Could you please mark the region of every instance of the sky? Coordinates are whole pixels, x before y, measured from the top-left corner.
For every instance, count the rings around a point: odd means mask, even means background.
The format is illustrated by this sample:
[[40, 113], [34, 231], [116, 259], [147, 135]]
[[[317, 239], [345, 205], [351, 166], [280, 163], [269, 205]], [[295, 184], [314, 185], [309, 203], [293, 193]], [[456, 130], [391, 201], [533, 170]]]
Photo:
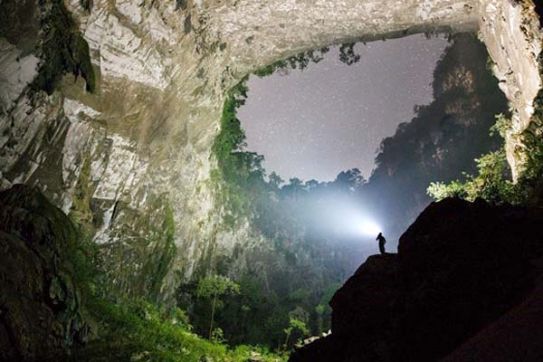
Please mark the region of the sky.
[[355, 45], [355, 51], [362, 56], [359, 62], [349, 66], [339, 62], [339, 51], [337, 47], [332, 48], [321, 62], [310, 64], [304, 71], [290, 70], [287, 75], [278, 72], [263, 78], [251, 76], [248, 83], [249, 89], [247, 102], [238, 111], [238, 116], [246, 133], [248, 146], [247, 150], [257, 152], [265, 157], [264, 166], [269, 175], [273, 170], [286, 180], [295, 177], [305, 180], [331, 181], [342, 171], [357, 167], [367, 179], [374, 167], [374, 160], [380, 144], [383, 139], [394, 134], [399, 123], [409, 121], [414, 115], [414, 106], [428, 104], [433, 100], [431, 84], [435, 67], [448, 43], [444, 38], [427, 38], [423, 35], [414, 35], [405, 38]]

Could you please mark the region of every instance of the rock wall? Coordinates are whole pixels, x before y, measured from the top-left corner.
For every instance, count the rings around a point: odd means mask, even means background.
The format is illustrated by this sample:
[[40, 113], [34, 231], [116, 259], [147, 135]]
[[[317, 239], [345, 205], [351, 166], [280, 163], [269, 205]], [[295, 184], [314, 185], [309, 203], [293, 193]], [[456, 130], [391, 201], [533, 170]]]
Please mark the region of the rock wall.
[[[0, 28], [0, 148], [0, 173], [2, 189], [19, 182], [38, 186], [52, 200], [86, 228], [107, 251], [108, 265], [120, 290], [128, 293], [170, 295], [178, 278], [188, 278], [196, 272], [211, 269], [219, 256], [228, 256], [239, 241], [247, 253], [265, 242], [246, 225], [233, 232], [221, 225], [221, 205], [216, 203], [209, 175], [215, 164], [209, 150], [217, 131], [225, 92], [250, 71], [302, 51], [344, 41], [380, 39], [427, 31], [480, 30], [496, 64], [496, 73], [503, 82], [503, 88], [517, 111], [515, 130], [522, 130], [530, 120], [530, 106], [541, 84], [537, 62], [541, 41], [531, 1], [487, 0], [392, 0], [382, 1], [334, 0], [272, 0], [264, 2], [253, 0], [180, 0], [172, 1], [120, 0], [95, 0], [87, 10], [79, 0], [65, 1], [89, 45], [97, 82], [97, 91], [93, 94], [86, 93], [83, 80], [68, 74], [64, 77], [58, 90], [51, 95], [29, 89], [40, 54], [35, 47], [43, 36], [39, 24], [43, 11], [36, 0], [6, 0], [0, 6], [0, 17], [5, 20]], [[521, 146], [512, 134], [509, 142], [510, 160], [515, 170], [521, 169], [522, 159], [515, 150]], [[149, 255], [169, 247], [173, 242], [177, 253], [169, 253], [150, 266], [145, 263]], [[157, 292], [155, 282], [146, 281], [149, 270], [162, 276], [164, 261], [169, 265]], [[231, 272], [242, 268], [243, 254]]]
[[524, 145], [521, 134], [528, 128], [536, 111], [534, 101], [543, 87], [541, 75], [543, 71], [541, 53], [543, 41], [543, 35], [540, 22], [534, 10], [534, 4], [530, 1], [511, 1], [491, 0], [489, 1], [481, 1], [481, 10], [480, 35], [487, 48], [494, 63], [493, 70], [500, 83], [500, 87], [509, 100], [514, 111], [512, 129], [508, 132], [507, 141], [507, 156], [513, 172], [513, 178], [517, 179], [522, 172], [525, 159], [525, 153], [530, 151]]

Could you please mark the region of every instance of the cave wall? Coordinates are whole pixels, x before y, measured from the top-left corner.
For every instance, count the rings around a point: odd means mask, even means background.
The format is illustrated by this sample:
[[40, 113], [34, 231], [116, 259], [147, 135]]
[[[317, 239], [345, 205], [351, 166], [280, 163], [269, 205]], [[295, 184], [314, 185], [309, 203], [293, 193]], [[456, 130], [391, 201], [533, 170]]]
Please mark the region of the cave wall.
[[[5, 20], [0, 28], [0, 176], [2, 190], [17, 182], [37, 185], [57, 205], [85, 227], [104, 248], [108, 267], [120, 291], [138, 294], [170, 295], [179, 279], [212, 269], [220, 258], [229, 257], [237, 243], [244, 251], [228, 272], [234, 276], [242, 270], [248, 254], [259, 248], [267, 248], [265, 240], [252, 232], [246, 222], [234, 231], [221, 224], [222, 207], [215, 198], [217, 190], [210, 180], [210, 171], [216, 166], [209, 151], [218, 128], [225, 92], [251, 71], [302, 51], [346, 41], [382, 39], [429, 31], [479, 31], [495, 63], [494, 70], [515, 111], [515, 125], [508, 141], [508, 155], [516, 176], [522, 168], [522, 140], [517, 135], [530, 124], [534, 97], [542, 86], [538, 59], [541, 48], [541, 35], [531, 1], [489, 0], [338, 0], [334, 1], [296, 0], [234, 0], [230, 1], [204, 0], [151, 1], [145, 0], [94, 0], [87, 11], [79, 0], [65, 1], [89, 45], [98, 87], [94, 94], [86, 93], [84, 80], [67, 74], [53, 95], [31, 91], [28, 86], [36, 74], [36, 67], [41, 55], [34, 46], [40, 42], [40, 11], [37, 0], [8, 0], [0, 4], [0, 17]], [[147, 279], [151, 273], [162, 277], [158, 287]], [[148, 263], [150, 255], [164, 254], [154, 263]], [[176, 252], [169, 251], [173, 242]]]
[[540, 22], [534, 10], [534, 4], [530, 1], [511, 1], [492, 0], [488, 1], [481, 1], [480, 38], [486, 45], [493, 62], [493, 70], [500, 83], [500, 87], [510, 102], [513, 113], [513, 120], [512, 127], [507, 136], [506, 152], [515, 180], [522, 172], [526, 152], [531, 152], [526, 147], [523, 141], [523, 133], [529, 126], [532, 121], [536, 111], [534, 101], [542, 88], [543, 60], [541, 54], [543, 39]]

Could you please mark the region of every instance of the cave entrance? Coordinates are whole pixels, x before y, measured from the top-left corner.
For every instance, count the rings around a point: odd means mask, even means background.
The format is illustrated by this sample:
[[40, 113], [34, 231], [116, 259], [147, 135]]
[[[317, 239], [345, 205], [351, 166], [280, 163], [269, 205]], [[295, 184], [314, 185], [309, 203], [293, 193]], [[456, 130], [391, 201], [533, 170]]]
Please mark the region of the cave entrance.
[[[488, 66], [488, 55], [485, 47], [472, 33], [424, 38], [423, 34], [382, 43], [346, 44], [303, 54], [263, 69], [231, 90], [223, 111], [220, 130], [213, 147], [220, 170], [212, 176], [222, 176], [221, 198], [224, 202], [225, 221], [236, 227], [236, 220], [246, 220], [269, 245], [273, 245], [273, 253], [241, 246], [234, 250], [234, 258], [244, 255], [244, 260], [251, 260], [247, 277], [262, 289], [263, 298], [275, 301], [263, 310], [255, 311], [250, 331], [237, 329], [225, 318], [221, 323], [230, 339], [237, 338], [243, 342], [290, 345], [269, 333], [265, 339], [259, 321], [282, 317], [280, 330], [289, 326], [289, 320], [303, 321], [315, 336], [329, 329], [329, 301], [332, 294], [368, 255], [379, 253], [375, 239], [380, 230], [389, 238], [388, 251], [395, 252], [397, 237], [430, 200], [425, 190], [432, 181], [448, 181], [461, 178], [464, 171], [474, 172], [474, 158], [500, 147], [499, 138], [490, 136], [489, 131], [497, 114], [507, 111], [507, 102]], [[220, 274], [228, 270], [222, 264], [216, 267]]]
[[[399, 236], [431, 200], [425, 191], [431, 182], [462, 179], [465, 172], [475, 173], [474, 159], [499, 147], [501, 139], [489, 135], [489, 129], [495, 122], [495, 115], [507, 112], [506, 101], [489, 66], [489, 58], [485, 46], [472, 34], [463, 33], [454, 35], [437, 35], [419, 34], [391, 40], [368, 43], [345, 44], [303, 54], [252, 75], [246, 83], [248, 87], [247, 98], [236, 112], [246, 136], [246, 150], [263, 156], [262, 166], [267, 176], [280, 185], [283, 195], [294, 192], [299, 200], [301, 195], [318, 193], [314, 189], [333, 188], [341, 183], [351, 183], [352, 199], [357, 199], [355, 209], [361, 209], [391, 237], [393, 250]], [[339, 210], [332, 215], [316, 217], [312, 221], [322, 226], [322, 218], [341, 224], [339, 232], [350, 229], [339, 221], [351, 219]], [[330, 206], [337, 197], [330, 195], [325, 201]], [[365, 251], [377, 251], [373, 242]]]
[[393, 135], [399, 124], [411, 120], [415, 114], [414, 107], [429, 104], [434, 98], [432, 89], [433, 73], [449, 42], [446, 35], [430, 36], [419, 34], [402, 38], [368, 43], [344, 44], [317, 51], [314, 62], [308, 57], [308, 64], [293, 64], [296, 68], [292, 69], [289, 64], [266, 77], [251, 76], [247, 84], [249, 89], [247, 100], [237, 113], [247, 136], [247, 149], [263, 155], [266, 170], [273, 171], [286, 180], [296, 177], [303, 180], [333, 181], [341, 171], [358, 168], [367, 180], [375, 166], [375, 159], [382, 140]]

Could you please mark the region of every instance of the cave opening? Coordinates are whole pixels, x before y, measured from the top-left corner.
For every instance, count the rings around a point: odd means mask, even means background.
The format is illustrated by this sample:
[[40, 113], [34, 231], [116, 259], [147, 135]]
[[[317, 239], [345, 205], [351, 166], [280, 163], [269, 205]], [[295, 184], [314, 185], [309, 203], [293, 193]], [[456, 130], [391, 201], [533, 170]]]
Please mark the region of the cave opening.
[[[408, 201], [418, 206], [400, 220], [397, 215], [390, 217], [401, 227], [385, 229], [396, 237], [430, 201], [426, 191], [431, 182], [456, 180], [476, 171], [474, 159], [486, 153], [499, 149], [503, 141], [491, 130], [498, 115], [508, 115], [507, 103], [491, 70], [492, 65], [484, 46], [472, 33], [443, 35], [420, 34], [381, 42], [344, 44], [311, 52], [294, 57], [273, 70], [258, 71], [243, 83], [247, 88], [236, 113], [243, 139], [237, 152], [257, 156], [265, 178], [287, 190], [300, 188], [309, 190], [343, 181], [363, 184], [392, 210], [394, 202], [386, 199], [401, 199], [400, 194], [380, 191], [379, 183], [386, 183], [405, 174], [403, 182], [410, 181], [411, 189], [403, 187], [405, 192], [417, 190], [416, 196]], [[365, 195], [364, 201], [370, 203], [375, 197]], [[402, 189], [399, 182], [392, 181], [395, 187]]]
[[341, 171], [358, 168], [364, 178], [368, 179], [375, 166], [375, 156], [383, 139], [392, 136], [400, 123], [410, 120], [415, 114], [415, 107], [428, 104], [433, 100], [432, 83], [434, 70], [449, 43], [447, 36], [418, 34], [402, 38], [329, 47], [315, 62], [310, 62], [302, 69], [282, 68], [265, 77], [251, 76], [247, 83], [249, 90], [245, 104], [239, 108], [238, 114], [247, 138], [247, 149], [263, 155], [265, 169], [275, 172], [285, 180], [296, 177], [303, 180], [333, 181]]
[[[4, 23], [0, 27], [0, 244], [4, 253], [0, 267], [0, 360], [72, 360], [271, 361], [452, 360], [478, 355], [480, 360], [513, 359], [519, 355], [543, 355], [537, 327], [542, 296], [543, 113], [541, 0], [282, 1], [117, 1], [0, 0]], [[376, 233], [383, 230], [389, 255], [379, 255]], [[316, 343], [295, 349], [309, 339]]]
[[[328, 301], [333, 293], [368, 255], [377, 253], [376, 233], [383, 231], [388, 239], [387, 250], [395, 253], [399, 236], [431, 200], [426, 191], [431, 183], [462, 180], [478, 170], [474, 160], [484, 154], [498, 152], [504, 141], [489, 132], [499, 114], [508, 115], [507, 103], [492, 72], [485, 46], [472, 34], [459, 34], [431, 36], [418, 35], [368, 45], [351, 43], [304, 53], [261, 69], [231, 90], [225, 103], [220, 130], [212, 149], [219, 166], [211, 178], [224, 181], [221, 187], [225, 224], [239, 228], [239, 220], [248, 220], [254, 229], [274, 247], [273, 262], [260, 255], [251, 255], [254, 264], [248, 267], [250, 276], [241, 277], [241, 290], [258, 287], [258, 294], [267, 302], [256, 306], [237, 296], [226, 302], [224, 310], [217, 315], [217, 324], [230, 342], [260, 344], [289, 349], [306, 331], [299, 328], [288, 343], [280, 331], [291, 322], [302, 322], [311, 335], [320, 335], [330, 328]], [[205, 322], [200, 326], [198, 319], [208, 314], [205, 310], [194, 310], [190, 320], [205, 335]], [[217, 274], [227, 274], [227, 261], [216, 265]], [[232, 318], [244, 320], [240, 327]], [[242, 312], [240, 302], [248, 308]]]

